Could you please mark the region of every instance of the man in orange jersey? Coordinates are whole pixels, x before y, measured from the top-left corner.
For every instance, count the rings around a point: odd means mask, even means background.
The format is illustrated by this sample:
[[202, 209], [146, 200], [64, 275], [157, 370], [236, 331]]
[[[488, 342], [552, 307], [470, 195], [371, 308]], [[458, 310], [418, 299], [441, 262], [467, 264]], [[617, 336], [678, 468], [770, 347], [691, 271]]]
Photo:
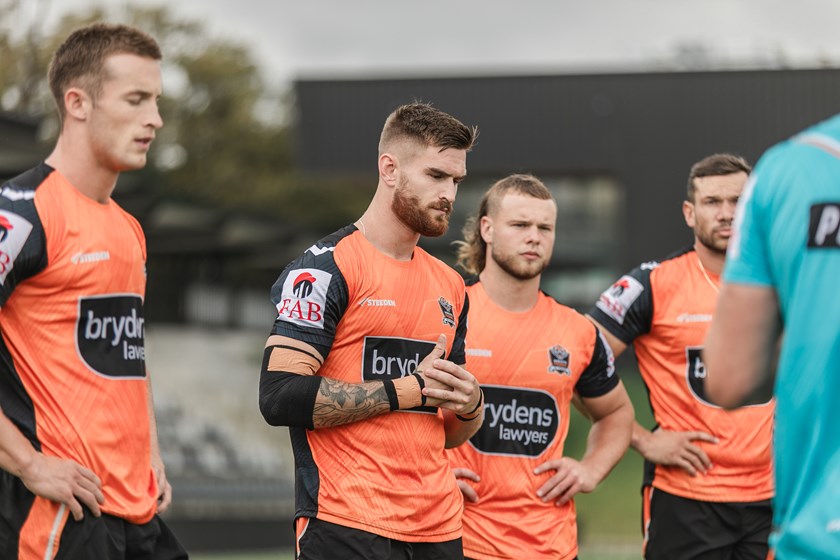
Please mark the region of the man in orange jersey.
[[[478, 214], [464, 229], [465, 241], [460, 243], [459, 264], [469, 273], [478, 275], [466, 288], [471, 302], [466, 346], [467, 366], [480, 381], [485, 401], [485, 422], [466, 444], [447, 452], [466, 501], [463, 515], [465, 556], [477, 559], [569, 559], [577, 557], [577, 528], [573, 495], [592, 491], [607, 475], [628, 448], [633, 420], [633, 407], [614, 370], [612, 353], [596, 328], [583, 316], [539, 291], [541, 274], [551, 259], [555, 237], [556, 203], [543, 183], [531, 175], [512, 175], [495, 183], [484, 195]], [[584, 457], [579, 461], [563, 455], [563, 446], [569, 426], [570, 403], [576, 395], [593, 421]]]
[[482, 420], [481, 393], [476, 379], [463, 368], [467, 305], [463, 279], [453, 270], [416, 246], [420, 236], [439, 236], [445, 233], [458, 185], [466, 175], [466, 157], [477, 131], [425, 103], [400, 106], [387, 119], [379, 142], [378, 185], [371, 204], [359, 220], [317, 242], [284, 269], [271, 291], [278, 314], [265, 349], [260, 385], [260, 409], [270, 425], [288, 425], [296, 460], [296, 529], [299, 559], [461, 559], [461, 499], [443, 450], [461, 444], [475, 432]]
[[644, 263], [623, 277], [604, 292], [590, 314], [602, 330], [616, 355], [622, 353], [632, 342], [657, 426], [652, 432], [635, 423], [631, 445], [646, 459], [646, 474], [643, 489], [643, 528], [646, 559], [765, 559], [772, 515], [770, 502], [773, 492], [771, 457], [771, 437], [774, 402], [766, 399], [734, 412], [724, 411], [708, 400], [704, 387], [705, 367], [702, 358], [703, 343], [715, 309], [723, 264], [731, 232], [735, 207], [751, 169], [744, 159], [730, 154], [716, 154], [700, 160], [691, 169], [683, 212], [686, 223], [694, 232], [694, 244], [661, 261]]
[[143, 168], [155, 131], [163, 125], [156, 103], [161, 93], [160, 50], [154, 39], [136, 29], [120, 25], [95, 24], [73, 32], [55, 53], [49, 69], [49, 83], [57, 103], [62, 127], [57, 144], [45, 162], [4, 184], [0, 193], [0, 408], [0, 558], [122, 559], [139, 557], [161, 559], [187, 558], [185, 551], [157, 514], [167, 509], [172, 496], [159, 452], [149, 381], [144, 360], [145, 239], [139, 224], [110, 198], [121, 171]]

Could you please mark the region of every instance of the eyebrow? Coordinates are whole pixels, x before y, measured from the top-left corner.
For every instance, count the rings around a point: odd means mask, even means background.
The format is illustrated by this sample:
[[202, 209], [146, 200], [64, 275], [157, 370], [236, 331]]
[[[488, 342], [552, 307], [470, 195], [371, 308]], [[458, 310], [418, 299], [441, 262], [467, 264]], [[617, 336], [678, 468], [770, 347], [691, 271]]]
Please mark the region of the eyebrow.
[[457, 180], [462, 180], [467, 177], [466, 172], [464, 175], [456, 176], [441, 169], [434, 167], [428, 167], [426, 170], [427, 172], [441, 175], [445, 177], [452, 177]]

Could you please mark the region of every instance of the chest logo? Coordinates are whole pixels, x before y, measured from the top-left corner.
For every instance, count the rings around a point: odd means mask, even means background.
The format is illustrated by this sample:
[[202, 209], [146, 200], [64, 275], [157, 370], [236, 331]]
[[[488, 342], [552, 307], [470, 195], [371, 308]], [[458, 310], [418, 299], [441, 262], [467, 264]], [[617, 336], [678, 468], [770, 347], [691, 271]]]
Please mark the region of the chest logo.
[[556, 373], [566, 375], [571, 375], [570, 370], [570, 352], [561, 345], [555, 345], [548, 349], [549, 362], [548, 371], [550, 373]]
[[455, 321], [452, 304], [448, 302], [445, 298], [441, 296], [438, 301], [443, 316], [442, 320], [443, 324], [453, 328], [455, 327]]
[[485, 419], [478, 432], [468, 441], [479, 452], [484, 454], [526, 457], [537, 457], [544, 453], [555, 441], [560, 424], [560, 410], [554, 396], [547, 392], [535, 389], [502, 386], [482, 385], [485, 399]]

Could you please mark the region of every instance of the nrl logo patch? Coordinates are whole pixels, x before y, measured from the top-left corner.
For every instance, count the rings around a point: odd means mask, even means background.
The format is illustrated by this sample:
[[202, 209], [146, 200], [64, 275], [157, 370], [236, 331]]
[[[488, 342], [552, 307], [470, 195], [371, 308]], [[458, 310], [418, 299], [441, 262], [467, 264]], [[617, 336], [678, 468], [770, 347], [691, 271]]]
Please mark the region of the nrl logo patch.
[[549, 373], [555, 373], [567, 375], [571, 375], [569, 366], [570, 364], [570, 352], [560, 345], [555, 345], [548, 349], [550, 366], [548, 368]]
[[452, 304], [448, 302], [445, 298], [441, 296], [438, 301], [443, 315], [442, 322], [446, 325], [453, 328], [455, 327], [455, 321]]

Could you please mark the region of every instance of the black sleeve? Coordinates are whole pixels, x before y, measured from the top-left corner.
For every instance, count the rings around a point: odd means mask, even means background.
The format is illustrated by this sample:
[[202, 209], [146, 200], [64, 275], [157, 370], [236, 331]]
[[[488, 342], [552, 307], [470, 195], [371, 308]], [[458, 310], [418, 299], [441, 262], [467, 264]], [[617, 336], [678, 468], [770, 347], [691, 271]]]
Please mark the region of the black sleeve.
[[469, 299], [467, 294], [465, 294], [464, 306], [459, 316], [455, 337], [450, 355], [448, 359], [458, 365], [464, 365], [466, 361], [465, 358], [465, 342], [468, 326]]
[[603, 337], [602, 333], [593, 325], [595, 340], [592, 356], [590, 362], [579, 378], [575, 386], [575, 390], [582, 398], [593, 398], [602, 396], [613, 390], [618, 384], [619, 380], [615, 369], [613, 353]]
[[658, 263], [652, 262], [643, 264], [622, 277], [601, 294], [594, 307], [589, 310], [588, 314], [613, 335], [626, 344], [631, 344], [635, 338], [650, 331], [653, 315], [653, 302], [650, 277], [651, 271], [657, 267]]
[[322, 378], [318, 376], [301, 375], [287, 372], [271, 371], [267, 369], [271, 353], [275, 347], [268, 347], [265, 351], [261, 371], [259, 389], [259, 405], [261, 413], [268, 424], [275, 426], [301, 427], [310, 429], [314, 429], [313, 414], [315, 402]]
[[277, 313], [271, 333], [288, 337], [305, 342], [316, 348], [325, 360], [331, 348], [338, 323], [347, 309], [349, 293], [347, 284], [335, 261], [333, 252], [339, 240], [356, 229], [352, 226], [348, 226], [315, 244], [285, 268], [273, 286], [271, 292], [271, 299]]
[[42, 271], [47, 265], [46, 241], [43, 226], [34, 203], [35, 188], [37, 184], [29, 185], [29, 183], [39, 183], [46, 176], [37, 168], [3, 185], [0, 194], [0, 306], [4, 305], [18, 284], [24, 280]]

